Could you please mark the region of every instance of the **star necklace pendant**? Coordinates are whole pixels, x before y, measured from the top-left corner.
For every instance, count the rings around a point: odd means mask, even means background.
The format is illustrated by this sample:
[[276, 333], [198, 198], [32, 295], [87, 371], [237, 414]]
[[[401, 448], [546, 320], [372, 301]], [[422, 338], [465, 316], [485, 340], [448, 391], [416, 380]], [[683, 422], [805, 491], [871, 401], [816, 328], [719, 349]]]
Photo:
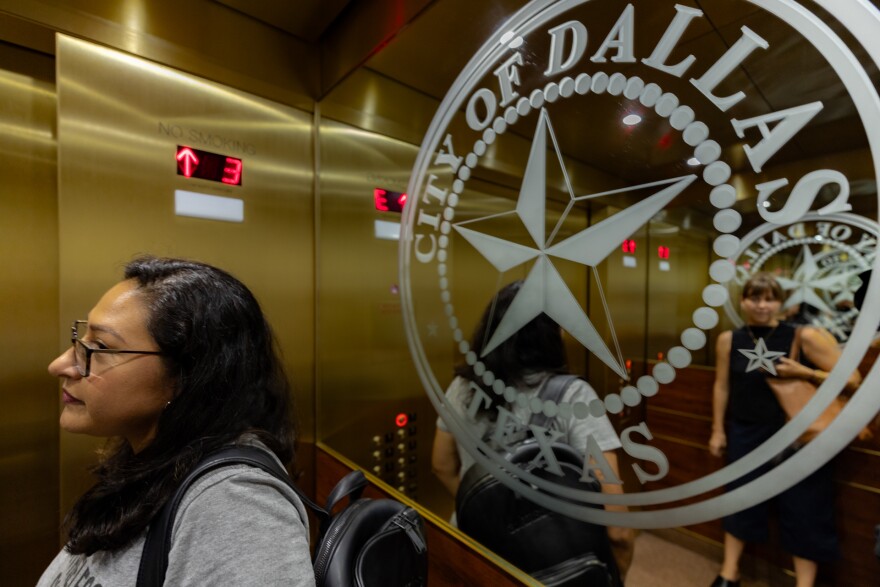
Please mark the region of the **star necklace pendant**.
[[[787, 354], [786, 352], [774, 351], [770, 351], [767, 346], [764, 338], [755, 338], [750, 329], [746, 328], [750, 336], [755, 343], [754, 349], [737, 349], [750, 360], [745, 370], [747, 373], [759, 369], [764, 369], [775, 377], [777, 374], [774, 363], [778, 358]], [[775, 330], [775, 327], [767, 336], [768, 340]]]

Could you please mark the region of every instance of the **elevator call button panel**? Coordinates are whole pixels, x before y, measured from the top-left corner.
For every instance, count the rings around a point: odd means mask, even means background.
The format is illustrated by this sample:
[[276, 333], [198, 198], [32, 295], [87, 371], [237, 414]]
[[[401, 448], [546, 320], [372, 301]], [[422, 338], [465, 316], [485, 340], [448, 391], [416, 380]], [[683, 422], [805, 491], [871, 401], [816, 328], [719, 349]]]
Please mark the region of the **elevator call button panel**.
[[417, 412], [398, 413], [393, 420], [394, 427], [372, 437], [373, 449], [372, 453], [373, 459], [372, 472], [385, 482], [413, 499], [417, 499], [418, 429], [416, 424]]

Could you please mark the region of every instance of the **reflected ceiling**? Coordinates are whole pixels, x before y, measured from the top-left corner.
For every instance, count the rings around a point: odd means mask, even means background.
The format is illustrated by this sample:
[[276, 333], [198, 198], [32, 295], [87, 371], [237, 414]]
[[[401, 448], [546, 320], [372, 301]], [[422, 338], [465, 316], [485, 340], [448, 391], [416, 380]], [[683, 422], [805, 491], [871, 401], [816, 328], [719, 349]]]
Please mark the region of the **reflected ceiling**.
[[[366, 4], [342, 0], [270, 1], [216, 0], [313, 43], [320, 42], [325, 64], [344, 54], [345, 68], [325, 71], [324, 100], [333, 86], [326, 79], [356, 74], [359, 65], [426, 98], [429, 103], [441, 100], [472, 56], [499, 26], [526, 4], [526, 0], [482, 0], [475, 9], [473, 0], [400, 0], [391, 6], [383, 3]], [[704, 16], [691, 22], [668, 62], [676, 63], [691, 53], [699, 58], [682, 79], [700, 75], [741, 37], [742, 26], [754, 29], [770, 42], [773, 52], [756, 52], [719, 85], [718, 96], [741, 90], [747, 95], [736, 110], [755, 116], [821, 100], [825, 107], [812, 123], [773, 158], [776, 164], [810, 159], [864, 149], [868, 143], [852, 102], [831, 69], [809, 42], [780, 22], [769, 26], [765, 13], [746, 0], [689, 0], [686, 4], [702, 10]], [[559, 119], [579, 122], [556, 127], [562, 151], [571, 158], [625, 181], [641, 181], [664, 172], [681, 174], [692, 151], [660, 116], [643, 116], [643, 123], [628, 128], [620, 121], [629, 114], [645, 115], [637, 102], [610, 99], [593, 103], [591, 112], [581, 112], [577, 100], [553, 105]], [[648, 56], [673, 17], [671, 2], [662, 11], [654, 0], [631, 0], [635, 13], [635, 64], [605, 63], [627, 76], [653, 77], [640, 60]], [[585, 61], [613, 27], [627, 2], [590, 1], [565, 16], [578, 15], [590, 31]], [[706, 106], [698, 115], [711, 128], [737, 173], [749, 170], [730, 122], [731, 114]], [[404, 103], [394, 110], [396, 119], [413, 121], [413, 128], [427, 129], [424, 108]], [[707, 102], [687, 81], [670, 88], [688, 105]], [[824, 20], [852, 46], [848, 33], [828, 16]], [[530, 114], [513, 133], [535, 127], [535, 116]], [[867, 72], [877, 83], [880, 75], [873, 63]], [[853, 185], [855, 191], [876, 192], [873, 182], [868, 187]], [[855, 55], [864, 63], [869, 63], [859, 47]], [[811, 9], [821, 14], [821, 9], [811, 2]]]
[[214, 0], [220, 3], [272, 26], [279, 28], [301, 39], [315, 44], [324, 32], [330, 27], [335, 20], [351, 2], [351, 0], [287, 0], [283, 1], [273, 0]]
[[[767, 17], [752, 4], [738, 0], [695, 0], [686, 4], [701, 8], [706, 17], [692, 22], [669, 63], [689, 55], [720, 55], [738, 39], [743, 25], [760, 30], [772, 47], [782, 48], [783, 59], [754, 57], [732, 74], [725, 85], [743, 90], [747, 97], [743, 105], [749, 112], [770, 112], [821, 99], [826, 106], [811, 128], [779, 154], [778, 163], [864, 147], [867, 143], [859, 124], [839, 124], [855, 116], [855, 111], [830, 69], [808, 42], [785, 27], [760, 27], [760, 20]], [[493, 2], [494, 10], [477, 11], [465, 18], [472, 0], [440, 0], [432, 4], [422, 17], [400, 33], [393, 43], [370, 60], [369, 68], [439, 100], [443, 97], [466, 62], [492, 31], [526, 2], [514, 0]], [[690, 149], [679, 143], [677, 148], [652, 149], [641, 156], [652, 160], [642, 160], [632, 146], [640, 143], [646, 147], [663, 144], [663, 125], [641, 127], [639, 140], [630, 133], [621, 133], [619, 123], [626, 114], [615, 101], [609, 99], [607, 111], [589, 113], [591, 121], [589, 135], [606, 137], [602, 143], [586, 141], [583, 128], [567, 127], [559, 130], [564, 151], [575, 159], [586, 161], [621, 178], [638, 178], [646, 162], [652, 167], [680, 161]], [[671, 12], [657, 10], [650, 0], [633, 0], [637, 31], [649, 30], [658, 32], [655, 37], [637, 34], [634, 53], [637, 59], [647, 57], [671, 20]], [[624, 4], [619, 2], [588, 2], [584, 7], [589, 10], [590, 47], [595, 49], [616, 21]], [[699, 115], [713, 129], [728, 128], [728, 135], [715, 138], [723, 145], [737, 143], [728, 115], [716, 109], [707, 109]], [[637, 63], [627, 66], [613, 65], [625, 75], [639, 75], [648, 68]], [[778, 84], [779, 79], [792, 79], [792, 69], [801, 69], [797, 87]], [[682, 94], [682, 103], [696, 102], [697, 91], [692, 89], [691, 95]], [[691, 69], [700, 73], [707, 65], [698, 62]], [[873, 63], [868, 73], [877, 80], [878, 72]]]

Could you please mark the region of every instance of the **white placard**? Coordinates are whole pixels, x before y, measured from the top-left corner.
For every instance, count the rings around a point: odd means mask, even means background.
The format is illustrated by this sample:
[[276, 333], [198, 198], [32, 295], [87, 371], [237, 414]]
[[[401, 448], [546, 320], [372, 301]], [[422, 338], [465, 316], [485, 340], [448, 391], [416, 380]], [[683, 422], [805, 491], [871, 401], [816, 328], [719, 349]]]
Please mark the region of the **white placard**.
[[236, 198], [230, 198], [182, 190], [175, 190], [175, 215], [232, 222], [244, 222], [243, 200]]
[[396, 222], [386, 221], [378, 219], [374, 221], [374, 234], [376, 239], [395, 240], [399, 240], [400, 232], [400, 223]]

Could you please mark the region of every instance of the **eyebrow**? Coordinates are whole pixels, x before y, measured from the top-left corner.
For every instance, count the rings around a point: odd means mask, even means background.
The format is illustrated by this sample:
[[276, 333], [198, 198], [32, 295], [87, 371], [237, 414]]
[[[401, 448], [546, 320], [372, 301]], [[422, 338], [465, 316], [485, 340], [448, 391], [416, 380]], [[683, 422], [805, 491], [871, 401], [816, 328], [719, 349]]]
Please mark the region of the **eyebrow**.
[[88, 328], [91, 330], [102, 333], [106, 333], [111, 335], [117, 338], [120, 342], [125, 343], [125, 339], [115, 330], [105, 325], [88, 323]]

